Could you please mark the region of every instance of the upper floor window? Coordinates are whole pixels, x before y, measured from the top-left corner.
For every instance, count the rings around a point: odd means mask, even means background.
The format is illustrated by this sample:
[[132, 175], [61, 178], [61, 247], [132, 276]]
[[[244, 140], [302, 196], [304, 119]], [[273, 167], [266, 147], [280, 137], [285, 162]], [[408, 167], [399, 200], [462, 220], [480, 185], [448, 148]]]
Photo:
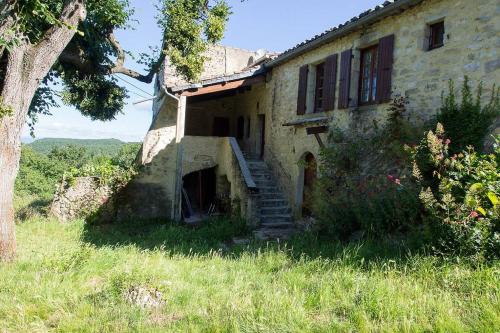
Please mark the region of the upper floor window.
[[361, 51], [360, 86], [360, 104], [365, 104], [374, 103], [376, 99], [377, 91], [377, 74], [378, 58], [377, 60], [378, 52], [378, 45], [365, 49]]
[[445, 30], [444, 21], [443, 21], [429, 25], [429, 37], [428, 46], [429, 44], [428, 50], [430, 50], [438, 48], [443, 46], [444, 44], [444, 38]]
[[322, 112], [324, 109], [324, 87], [325, 73], [325, 69], [324, 62], [320, 64], [316, 65], [316, 79], [314, 99], [314, 112]]

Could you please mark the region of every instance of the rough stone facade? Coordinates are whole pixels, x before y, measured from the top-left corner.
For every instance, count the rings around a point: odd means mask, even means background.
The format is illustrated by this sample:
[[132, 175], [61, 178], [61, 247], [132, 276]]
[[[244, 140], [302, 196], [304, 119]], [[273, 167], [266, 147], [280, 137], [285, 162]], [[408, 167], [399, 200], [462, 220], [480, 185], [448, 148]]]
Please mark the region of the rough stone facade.
[[[494, 83], [500, 83], [500, 4], [495, 0], [425, 0], [404, 10], [357, 29], [328, 43], [309, 50], [278, 65], [268, 67], [265, 82], [252, 85], [251, 89], [239, 90], [233, 94], [203, 101], [182, 97], [179, 102], [164, 94], [163, 99], [155, 102], [156, 117], [144, 143], [142, 161], [147, 170], [141, 178], [141, 183], [160, 188], [162, 194], [150, 199], [159, 204], [164, 212], [178, 212], [179, 188], [184, 170], [193, 170], [215, 165], [231, 178], [230, 168], [220, 161], [229, 161], [232, 153], [228, 146], [210, 138], [213, 132], [213, 117], [226, 116], [230, 122], [229, 135], [236, 137], [238, 118], [243, 117], [245, 121], [245, 136], [239, 140], [240, 148], [249, 153], [260, 154], [261, 140], [261, 122], [265, 117], [265, 144], [264, 159], [272, 168], [281, 186], [285, 191], [297, 217], [301, 211], [304, 168], [301, 162], [308, 152], [319, 158], [320, 145], [314, 135], [307, 135], [305, 126], [283, 126], [288, 123], [326, 116], [327, 122], [317, 122], [316, 125], [335, 125], [345, 130], [363, 133], [371, 129], [374, 123], [382, 124], [386, 121], [388, 104], [357, 106], [361, 50], [375, 44], [384, 36], [395, 34], [394, 57], [392, 72], [392, 96], [403, 95], [409, 98], [408, 113], [411, 121], [418, 123], [433, 117], [439, 109], [441, 92], [446, 91], [451, 78], [459, 87], [466, 74], [475, 87], [481, 81], [484, 87], [484, 97], [488, 97]], [[353, 49], [351, 76], [350, 105], [348, 109], [337, 109], [340, 83], [336, 84], [335, 109], [320, 113], [311, 113], [311, 96], [307, 97], [309, 107], [305, 115], [297, 115], [297, 100], [300, 66], [319, 64], [332, 54], [338, 54], [347, 49]], [[237, 60], [227, 60], [228, 48], [214, 49], [204, 77], [217, 77], [244, 70], [258, 54], [242, 51], [230, 51]], [[445, 30], [444, 46], [430, 51], [426, 47], [430, 24], [444, 20]], [[174, 77], [168, 65], [158, 84], [158, 92], [187, 83]], [[206, 137], [195, 140], [196, 144], [184, 145], [192, 137]], [[320, 138], [326, 143], [327, 134], [320, 134]], [[232, 182], [231, 192], [238, 192]], [[224, 159], [219, 154], [227, 154]]]

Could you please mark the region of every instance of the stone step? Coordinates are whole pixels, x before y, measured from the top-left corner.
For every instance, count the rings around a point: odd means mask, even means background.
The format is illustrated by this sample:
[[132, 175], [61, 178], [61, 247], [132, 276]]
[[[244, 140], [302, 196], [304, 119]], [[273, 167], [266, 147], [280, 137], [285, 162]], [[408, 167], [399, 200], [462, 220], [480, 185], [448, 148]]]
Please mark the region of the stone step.
[[295, 230], [291, 229], [278, 229], [266, 228], [262, 228], [255, 231], [254, 230], [254, 235], [256, 239], [264, 241], [285, 240], [289, 239]]
[[269, 215], [262, 215], [260, 216], [262, 224], [269, 223], [286, 222], [290, 222], [290, 224], [293, 220], [291, 215], [289, 214], [271, 214]]
[[277, 229], [289, 229], [294, 227], [293, 223], [289, 222], [265, 222], [260, 224], [262, 228]]
[[255, 183], [256, 183], [257, 187], [261, 188], [262, 187], [273, 187], [277, 188], [277, 184], [275, 181], [268, 179], [254, 179]]
[[281, 199], [261, 199], [260, 204], [261, 208], [274, 207], [284, 207], [282, 206], [288, 207], [288, 203], [287, 200]]
[[284, 196], [281, 192], [273, 193], [264, 193], [260, 192], [260, 196], [261, 200], [285, 200]]
[[266, 175], [273, 176], [272, 172], [267, 169], [250, 169], [250, 173], [253, 175], [261, 175], [268, 176]]
[[291, 213], [291, 209], [286, 205], [283, 206], [271, 207], [269, 207], [261, 208], [261, 214], [265, 216], [274, 215], [280, 215], [289, 214]]
[[270, 173], [258, 173], [256, 174], [251, 174], [253, 179], [256, 180], [267, 180], [272, 179], [274, 178], [272, 174]]
[[259, 190], [259, 192], [263, 194], [268, 193], [280, 193], [281, 195], [281, 192], [277, 186], [258, 186]]
[[247, 162], [247, 164], [250, 170], [260, 170], [264, 169], [268, 170], [268, 169], [267, 165], [263, 162]]

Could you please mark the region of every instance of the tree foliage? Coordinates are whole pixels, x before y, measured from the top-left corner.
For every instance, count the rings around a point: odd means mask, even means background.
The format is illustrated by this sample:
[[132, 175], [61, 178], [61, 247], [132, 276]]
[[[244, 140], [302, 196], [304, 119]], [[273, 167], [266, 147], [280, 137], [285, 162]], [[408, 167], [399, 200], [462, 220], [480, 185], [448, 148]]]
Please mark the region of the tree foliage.
[[[62, 82], [63, 86], [62, 98], [64, 103], [75, 106], [82, 114], [94, 120], [112, 120], [123, 108], [127, 93], [126, 89], [119, 86], [113, 74], [123, 74], [149, 84], [167, 56], [181, 75], [190, 80], [196, 80], [202, 71], [205, 59], [203, 55], [208, 45], [220, 41], [223, 36], [230, 9], [225, 0], [159, 0], [158, 6], [157, 21], [163, 32], [161, 47], [150, 55], [142, 55], [139, 62], [144, 65], [145, 75], [124, 67], [125, 57], [130, 52], [123, 49], [113, 33], [118, 29], [133, 28], [133, 9], [128, 0], [85, 0], [86, 19], [75, 27], [67, 27], [77, 32], [39, 88], [32, 102], [29, 115], [31, 119], [30, 126], [34, 124], [38, 114], [49, 114], [49, 109], [55, 105], [53, 82]], [[59, 19], [65, 4], [65, 0], [7, 0], [0, 8], [1, 16], [14, 18], [11, 26], [0, 30], [0, 56], [23, 40], [33, 43], [40, 41], [48, 30], [65, 26]]]

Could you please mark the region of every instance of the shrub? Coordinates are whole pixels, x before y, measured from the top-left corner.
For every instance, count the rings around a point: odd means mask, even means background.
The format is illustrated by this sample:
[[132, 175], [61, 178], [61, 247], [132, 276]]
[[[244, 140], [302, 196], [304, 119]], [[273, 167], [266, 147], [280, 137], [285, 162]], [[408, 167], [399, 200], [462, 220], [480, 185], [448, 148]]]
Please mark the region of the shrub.
[[421, 142], [412, 152], [414, 159], [413, 174], [421, 187], [420, 198], [425, 207], [430, 225], [435, 232], [437, 244], [436, 249], [439, 253], [474, 257], [479, 258], [487, 257], [500, 258], [500, 177], [499, 173], [500, 157], [500, 137], [497, 137], [494, 152], [489, 155], [478, 153], [470, 146], [461, 153], [450, 156], [449, 147], [453, 141], [447, 139], [442, 125], [438, 124], [435, 132], [429, 131]]
[[404, 142], [414, 142], [418, 129], [411, 127], [405, 117], [406, 98], [397, 97], [390, 106], [386, 126], [380, 130], [376, 127], [372, 135], [361, 135], [357, 133], [348, 135], [336, 128], [331, 132], [328, 147], [323, 149], [320, 156], [320, 176], [317, 181], [313, 211], [319, 229], [335, 237], [345, 239], [358, 230], [368, 236], [376, 237], [390, 233], [407, 231], [419, 223], [421, 209], [417, 189], [410, 183], [403, 186], [401, 181], [411, 176], [410, 157], [404, 149]]
[[482, 84], [478, 85], [476, 96], [474, 97], [470, 87], [468, 77], [466, 76], [461, 90], [462, 94], [462, 100], [458, 104], [453, 81], [449, 80], [449, 90], [447, 95], [442, 94], [442, 106], [437, 118], [438, 122], [442, 124], [446, 130], [448, 136], [452, 142], [449, 148], [451, 153], [457, 153], [465, 149], [469, 146], [473, 146], [478, 151], [482, 149], [483, 141], [487, 135], [489, 127], [493, 121], [500, 113], [500, 90], [493, 85], [490, 101], [486, 106], [481, 106], [482, 94]]

